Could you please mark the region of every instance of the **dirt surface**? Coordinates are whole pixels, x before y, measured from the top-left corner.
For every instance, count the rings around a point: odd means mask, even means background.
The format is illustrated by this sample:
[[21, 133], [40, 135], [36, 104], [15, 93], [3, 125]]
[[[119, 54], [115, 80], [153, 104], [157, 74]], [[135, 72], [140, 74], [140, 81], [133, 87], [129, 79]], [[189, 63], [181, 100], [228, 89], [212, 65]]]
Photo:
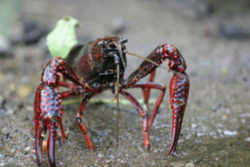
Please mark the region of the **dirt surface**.
[[[67, 143], [57, 145], [56, 154], [57, 165], [61, 167], [145, 167], [163, 167], [168, 166], [179, 167], [208, 166], [245, 167], [250, 165], [250, 74], [250, 39], [228, 37], [226, 33], [220, 33], [219, 25], [236, 25], [250, 31], [250, 13], [247, 1], [239, 1], [236, 6], [230, 3], [224, 6], [213, 1], [208, 1], [211, 8], [205, 3], [198, 4], [194, 1], [165, 1], [161, 0], [153, 1], [146, 0], [106, 1], [76, 1], [56, 0], [52, 2], [48, 0], [39, 1], [25, 0], [22, 5], [19, 15], [23, 18], [31, 19], [49, 27], [53, 27], [58, 19], [67, 14], [76, 17], [81, 23], [79, 33], [83, 41], [113, 34], [119, 32], [129, 40], [127, 47], [129, 51], [145, 56], [158, 45], [165, 42], [173, 44], [180, 49], [188, 64], [187, 72], [190, 76], [191, 83], [189, 103], [186, 111], [181, 135], [176, 156], [167, 158], [166, 154], [170, 140], [171, 122], [171, 111], [169, 110], [168, 95], [161, 106], [159, 114], [153, 126], [150, 138], [152, 146], [150, 153], [142, 149], [141, 119], [133, 108], [128, 104], [121, 105], [120, 140], [118, 149], [115, 145], [115, 104], [109, 103], [99, 104], [91, 102], [87, 108], [85, 119], [89, 129], [89, 133], [96, 147], [96, 151], [92, 153], [87, 147], [78, 127], [74, 120], [79, 103], [65, 105], [64, 125], [68, 135]], [[42, 41], [38, 45], [28, 46], [21, 45], [12, 47], [14, 57], [0, 58], [0, 166], [9, 167], [32, 167], [36, 166], [34, 147], [33, 112], [33, 103], [35, 88], [39, 84], [42, 67], [48, 60]], [[172, 74], [163, 68], [159, 68], [156, 82], [167, 85]], [[141, 60], [133, 57], [128, 57], [128, 74], [140, 64]], [[97, 97], [96, 101], [103, 98], [112, 99], [113, 95], [108, 92]], [[140, 91], [131, 91], [139, 100], [142, 96]], [[9, 31], [18, 31], [20, 24], [16, 23]], [[152, 97], [153, 101], [159, 93], [154, 92]]]

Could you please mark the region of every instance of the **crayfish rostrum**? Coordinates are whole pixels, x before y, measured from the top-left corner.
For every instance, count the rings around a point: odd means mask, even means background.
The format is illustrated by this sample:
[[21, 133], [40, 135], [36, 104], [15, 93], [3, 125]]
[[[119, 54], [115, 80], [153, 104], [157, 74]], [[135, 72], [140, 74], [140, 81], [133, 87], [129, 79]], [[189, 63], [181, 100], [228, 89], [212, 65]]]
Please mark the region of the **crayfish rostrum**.
[[[85, 45], [79, 45], [73, 49], [67, 59], [63, 59], [59, 57], [51, 59], [45, 67], [42, 73], [41, 82], [36, 91], [34, 106], [35, 112], [34, 120], [35, 124], [35, 147], [38, 166], [41, 167], [42, 161], [43, 144], [46, 139], [46, 145], [49, 163], [51, 167], [56, 167], [55, 156], [55, 144], [58, 126], [60, 128], [63, 140], [67, 138], [62, 123], [63, 112], [62, 99], [73, 96], [82, 96], [82, 101], [76, 116], [76, 121], [84, 137], [89, 148], [94, 152], [94, 147], [88, 134], [86, 126], [82, 120], [86, 105], [92, 97], [106, 90], [110, 90], [114, 93], [116, 92], [126, 98], [136, 109], [138, 113], [142, 118], [142, 124], [143, 144], [146, 149], [150, 149], [149, 134], [150, 130], [165, 95], [166, 88], [162, 85], [154, 82], [156, 68], [166, 60], [168, 60], [168, 69], [173, 72], [170, 82], [169, 88], [171, 109], [173, 113], [172, 120], [172, 126], [171, 141], [168, 156], [175, 151], [180, 134], [182, 122], [188, 98], [189, 90], [189, 78], [186, 72], [186, 64], [184, 59], [176, 47], [168, 44], [164, 44], [156, 47], [144, 60], [139, 67], [126, 78], [124, 75], [127, 65], [126, 57], [128, 53], [126, 49], [126, 40], [116, 36], [114, 37], [104, 37], [88, 43]], [[159, 90], [160, 94], [153, 107], [152, 113], [148, 115], [140, 104], [132, 94], [126, 90], [132, 88], [139, 88], [143, 91], [144, 103], [148, 105], [151, 89]], [[140, 80], [149, 74], [149, 82], [141, 82]], [[66, 87], [67, 91], [62, 91], [59, 87]], [[115, 82], [119, 82], [118, 86]], [[117, 91], [114, 90], [118, 87]]]

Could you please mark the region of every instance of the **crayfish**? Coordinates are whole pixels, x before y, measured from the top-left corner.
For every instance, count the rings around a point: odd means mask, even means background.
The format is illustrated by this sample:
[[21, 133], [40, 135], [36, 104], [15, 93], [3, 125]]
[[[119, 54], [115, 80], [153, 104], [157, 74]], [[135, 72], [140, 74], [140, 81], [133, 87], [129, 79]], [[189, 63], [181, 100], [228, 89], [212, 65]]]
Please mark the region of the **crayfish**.
[[[91, 98], [96, 95], [101, 93], [106, 90], [110, 90], [116, 95], [120, 94], [128, 100], [136, 109], [139, 115], [142, 119], [142, 124], [143, 144], [146, 149], [150, 149], [149, 133], [159, 109], [165, 95], [166, 88], [165, 86], [154, 82], [156, 72], [156, 68], [166, 60], [168, 60], [168, 69], [173, 72], [170, 82], [169, 90], [170, 94], [170, 101], [171, 109], [173, 113], [172, 118], [172, 124], [171, 141], [168, 155], [171, 155], [176, 149], [185, 110], [187, 103], [189, 91], [189, 78], [186, 72], [186, 64], [184, 58], [176, 47], [168, 44], [164, 44], [157, 47], [147, 56], [138, 68], [127, 77], [124, 75], [127, 65], [127, 61], [126, 57], [129, 53], [126, 49], [126, 42], [128, 41], [116, 36], [114, 37], [104, 37], [88, 43], [85, 45], [79, 45], [72, 50], [67, 59], [57, 58], [52, 58], [48, 63], [43, 70], [41, 78], [41, 82], [36, 91], [34, 106], [35, 114], [34, 113], [35, 133], [35, 148], [38, 167], [42, 165], [43, 144], [46, 139], [46, 148], [50, 167], [56, 167], [55, 156], [55, 145], [58, 126], [61, 130], [62, 138], [64, 141], [66, 138], [62, 121], [63, 113], [62, 99], [73, 96], [81, 96], [82, 100], [78, 111], [76, 115], [76, 121], [84, 137], [89, 148], [94, 152], [94, 147], [88, 134], [86, 125], [82, 120], [86, 105]], [[149, 106], [150, 91], [154, 89], [160, 91], [160, 94], [156, 100], [151, 114], [147, 114], [144, 109], [134, 96], [126, 90], [139, 87], [142, 91], [145, 104]], [[149, 74], [149, 81], [145, 82], [140, 80]], [[60, 87], [64, 87], [68, 90], [61, 91]]]

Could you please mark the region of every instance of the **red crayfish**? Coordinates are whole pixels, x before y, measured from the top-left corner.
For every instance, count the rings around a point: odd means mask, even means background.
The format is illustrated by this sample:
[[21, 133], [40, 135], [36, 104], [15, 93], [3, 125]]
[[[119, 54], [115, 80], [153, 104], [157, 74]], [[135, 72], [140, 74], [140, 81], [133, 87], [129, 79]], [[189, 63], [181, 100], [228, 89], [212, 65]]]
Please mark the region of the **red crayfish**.
[[[117, 93], [123, 96], [136, 108], [138, 113], [142, 118], [142, 124], [143, 144], [146, 149], [150, 149], [149, 134], [150, 130], [165, 95], [165, 86], [153, 82], [155, 77], [156, 68], [166, 60], [168, 60], [168, 69], [173, 72], [169, 87], [170, 95], [170, 103], [173, 114], [172, 119], [172, 126], [171, 141], [168, 156], [175, 151], [180, 134], [182, 122], [188, 98], [189, 90], [189, 78], [186, 72], [186, 64], [184, 59], [176, 47], [168, 44], [164, 44], [157, 47], [149, 54], [137, 69], [126, 78], [124, 75], [126, 69], [127, 63], [126, 57], [128, 53], [125, 45], [127, 41], [119, 37], [109, 37], [101, 38], [84, 45], [79, 45], [72, 50], [68, 58], [64, 60], [60, 57], [51, 59], [42, 71], [41, 82], [36, 91], [34, 106], [35, 114], [34, 113], [35, 133], [35, 148], [38, 166], [41, 167], [42, 161], [43, 144], [46, 139], [46, 145], [49, 164], [52, 167], [56, 167], [55, 156], [55, 144], [57, 133], [57, 128], [60, 127], [63, 141], [66, 137], [62, 123], [63, 112], [62, 99], [72, 96], [80, 96], [83, 98], [76, 116], [76, 121], [84, 137], [89, 148], [94, 152], [94, 147], [88, 135], [87, 128], [82, 119], [86, 105], [92, 97], [106, 90], [111, 90], [114, 94], [117, 87]], [[143, 108], [136, 99], [125, 89], [138, 88], [142, 89], [145, 104], [148, 105], [151, 89], [155, 89], [161, 92], [155, 103], [151, 114], [147, 115]], [[149, 82], [139, 81], [150, 73]], [[69, 89], [65, 91], [61, 91], [59, 87], [65, 87]], [[73, 51], [78, 54], [72, 54]], [[119, 82], [117, 86], [115, 82]]]

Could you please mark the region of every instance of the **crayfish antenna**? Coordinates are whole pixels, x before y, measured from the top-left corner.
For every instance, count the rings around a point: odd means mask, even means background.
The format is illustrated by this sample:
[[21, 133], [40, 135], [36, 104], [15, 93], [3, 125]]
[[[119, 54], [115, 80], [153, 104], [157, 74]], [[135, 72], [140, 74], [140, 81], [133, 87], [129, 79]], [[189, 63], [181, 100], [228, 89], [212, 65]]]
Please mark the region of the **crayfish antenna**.
[[115, 98], [113, 99], [116, 99], [116, 139], [117, 149], [119, 146], [119, 138], [120, 122], [120, 112], [119, 97], [119, 93], [120, 77], [120, 70], [119, 57], [117, 56], [115, 60], [117, 62], [115, 62], [117, 66], [116, 72], [117, 74], [117, 79], [115, 85]]
[[[128, 55], [136, 57], [146, 61], [153, 64], [157, 66], [157, 67], [161, 65], [157, 63], [152, 60], [151, 60], [146, 57], [144, 57], [135, 53], [130, 52], [126, 52], [128, 53]], [[169, 68], [164, 66], [160, 66], [163, 67], [165, 69], [169, 70]]]

